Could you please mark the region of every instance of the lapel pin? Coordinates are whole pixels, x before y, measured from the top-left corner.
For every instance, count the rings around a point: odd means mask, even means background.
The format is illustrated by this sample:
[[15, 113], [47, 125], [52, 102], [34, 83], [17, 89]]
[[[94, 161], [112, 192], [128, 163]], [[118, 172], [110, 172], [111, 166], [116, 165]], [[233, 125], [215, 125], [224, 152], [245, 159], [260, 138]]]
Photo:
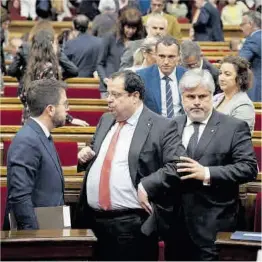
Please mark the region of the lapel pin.
[[212, 129], [211, 132], [214, 132], [214, 129]]

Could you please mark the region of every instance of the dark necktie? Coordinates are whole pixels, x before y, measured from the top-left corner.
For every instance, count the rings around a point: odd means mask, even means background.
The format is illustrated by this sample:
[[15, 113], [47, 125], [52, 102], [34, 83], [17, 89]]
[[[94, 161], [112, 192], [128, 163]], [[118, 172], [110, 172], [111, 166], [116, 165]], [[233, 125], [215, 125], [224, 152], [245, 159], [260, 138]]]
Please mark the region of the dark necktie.
[[170, 78], [166, 76], [163, 77], [163, 78], [166, 82], [166, 102], [167, 114], [167, 118], [171, 118], [175, 115], [174, 114], [173, 99], [171, 86], [170, 85]]
[[197, 146], [199, 133], [199, 127], [201, 123], [197, 122], [193, 122], [194, 132], [191, 137], [188, 144], [187, 149], [187, 153], [190, 158], [194, 158], [195, 151]]
[[124, 122], [119, 122], [119, 124], [112, 138], [107, 151], [102, 167], [100, 179], [99, 190], [99, 203], [102, 208], [102, 209], [107, 210], [111, 208], [110, 187], [110, 175], [112, 162], [115, 152], [116, 146], [120, 132], [122, 128], [126, 123], [126, 121], [122, 121]]
[[50, 134], [48, 138], [49, 141], [49, 145], [52, 152], [57, 159], [57, 160], [60, 165], [60, 160], [57, 153], [56, 147], [55, 147], [53, 139], [51, 135]]

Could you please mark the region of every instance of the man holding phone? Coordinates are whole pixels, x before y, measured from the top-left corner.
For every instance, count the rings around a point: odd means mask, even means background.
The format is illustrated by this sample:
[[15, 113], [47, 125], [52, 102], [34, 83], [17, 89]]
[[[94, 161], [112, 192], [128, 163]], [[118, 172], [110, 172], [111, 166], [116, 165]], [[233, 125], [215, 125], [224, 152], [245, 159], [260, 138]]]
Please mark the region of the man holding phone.
[[166, 242], [166, 260], [185, 260], [189, 261], [196, 260], [219, 260], [215, 242], [217, 231], [234, 231], [236, 226], [238, 205], [239, 184], [245, 183], [255, 179], [258, 171], [250, 133], [248, 125], [243, 121], [220, 113], [214, 110], [212, 97], [215, 90], [214, 80], [207, 70], [194, 69], [185, 73], [179, 84], [185, 115], [176, 118], [178, 130], [182, 138], [182, 142], [187, 150], [188, 157], [180, 157], [181, 162], [176, 164], [178, 173], [181, 173], [182, 187], [182, 208], [179, 223], [172, 225], [169, 236]]

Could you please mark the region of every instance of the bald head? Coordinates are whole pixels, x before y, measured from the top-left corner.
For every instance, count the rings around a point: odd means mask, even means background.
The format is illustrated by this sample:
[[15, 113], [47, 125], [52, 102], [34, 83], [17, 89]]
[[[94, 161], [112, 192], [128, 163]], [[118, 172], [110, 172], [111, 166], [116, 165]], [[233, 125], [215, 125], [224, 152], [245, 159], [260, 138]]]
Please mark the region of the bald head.
[[163, 36], [167, 35], [167, 31], [168, 23], [166, 19], [166, 18], [159, 14], [151, 14], [148, 18], [146, 24], [147, 37], [156, 37]]

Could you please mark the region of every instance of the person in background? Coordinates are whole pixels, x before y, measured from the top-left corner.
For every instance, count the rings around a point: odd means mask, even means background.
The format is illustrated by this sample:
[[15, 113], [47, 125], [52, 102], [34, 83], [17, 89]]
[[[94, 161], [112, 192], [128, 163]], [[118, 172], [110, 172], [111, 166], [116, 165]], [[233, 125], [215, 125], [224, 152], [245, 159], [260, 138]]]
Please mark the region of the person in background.
[[26, 17], [28, 19], [35, 20], [37, 18], [36, 9], [36, 0], [14, 0], [20, 2], [20, 13], [21, 17]]
[[262, 39], [261, 30], [261, 13], [254, 11], [250, 11], [243, 14], [242, 22], [240, 26], [243, 32], [246, 39], [240, 51], [239, 52], [239, 56], [243, 57], [249, 61], [251, 65], [251, 69], [254, 75], [254, 82], [253, 87], [248, 90], [248, 94], [250, 98], [253, 102], [261, 102], [262, 98], [261, 93], [261, 37]]
[[101, 39], [93, 36], [87, 33], [88, 28], [89, 20], [85, 15], [77, 15], [73, 20], [73, 24], [74, 28], [77, 32], [77, 37], [73, 39], [66, 42], [64, 48], [64, 52], [71, 62], [72, 62], [77, 66], [78, 70], [78, 77], [93, 77], [93, 74], [96, 69], [98, 58], [101, 48]]
[[5, 61], [4, 50], [4, 46], [6, 39], [6, 33], [7, 33], [10, 22], [10, 19], [8, 14], [6, 10], [2, 7], [1, 8], [1, 25], [0, 29], [1, 45], [1, 72], [4, 76], [7, 72], [6, 71]]
[[120, 72], [121, 71], [133, 65], [133, 56], [135, 52], [142, 44], [145, 39], [153, 37], [159, 37], [167, 35], [167, 25], [168, 27], [167, 21], [163, 15], [157, 14], [153, 13], [155, 14], [150, 14], [147, 20], [145, 28], [146, 30], [147, 36], [146, 38], [134, 41], [130, 41], [123, 54], [121, 58], [120, 68]]
[[199, 68], [208, 70], [211, 74], [214, 80], [216, 88], [215, 90], [215, 94], [219, 93], [222, 91], [221, 90], [218, 83], [218, 78], [219, 72], [218, 68], [214, 66], [204, 57], [202, 55], [201, 49], [198, 43], [190, 40], [186, 40], [181, 43], [180, 50], [180, 56], [182, 64], [185, 68], [190, 69]]
[[240, 25], [242, 21], [242, 19], [243, 13], [247, 12], [249, 10], [247, 6], [241, 1], [233, 0], [228, 0], [228, 4], [222, 9], [221, 17], [223, 25]]
[[191, 37], [192, 35], [194, 41], [224, 41], [224, 38], [223, 27], [219, 12], [214, 6], [207, 1], [205, 0], [195, 0], [195, 4], [198, 9], [197, 15], [194, 17], [191, 32]]
[[[18, 95], [20, 97], [23, 87], [23, 78], [27, 67], [29, 52], [31, 46], [32, 40], [37, 33], [42, 30], [48, 30], [52, 35], [51, 39], [54, 39], [55, 33], [53, 28], [52, 23], [46, 20], [39, 20], [31, 30], [29, 34], [28, 41], [23, 43], [20, 47], [17, 53], [8, 69], [8, 75], [12, 76], [17, 78], [19, 82]], [[61, 65], [63, 79], [71, 77], [76, 77], [78, 74], [78, 70], [76, 66], [71, 62], [69, 60], [66, 56], [62, 50], [57, 50], [58, 51], [56, 54], [58, 58], [60, 67]]]
[[13, 139], [7, 154], [7, 176], [8, 194], [6, 208], [5, 218], [3, 230], [10, 230], [8, 215], [13, 212], [17, 225], [18, 230], [35, 230], [39, 228], [35, 213], [34, 208], [39, 207], [51, 207], [64, 205], [64, 180], [61, 165], [50, 132], [57, 127], [62, 127], [65, 123], [68, 107], [68, 103], [65, 90], [67, 84], [53, 79], [44, 79], [31, 82], [27, 94], [27, 99], [31, 114], [30, 118], [27, 122], [17, 133]]
[[97, 67], [97, 71], [100, 78], [100, 87], [101, 97], [104, 98], [104, 94], [107, 90], [106, 86], [107, 86], [108, 77], [113, 73], [118, 71], [120, 67], [120, 60], [126, 46], [128, 45], [129, 41], [136, 40], [140, 39], [144, 37], [144, 31], [142, 21], [142, 16], [139, 10], [135, 8], [126, 7], [121, 10], [119, 19], [118, 20], [118, 26], [116, 32], [107, 34], [102, 40], [102, 49], [99, 55]]
[[180, 48], [179, 44], [177, 40], [170, 36], [166, 36], [159, 39], [156, 44], [156, 64], [142, 69], [137, 71], [137, 74], [141, 76], [145, 84], [145, 97], [144, 102], [147, 107], [154, 112], [168, 118], [172, 118], [179, 115], [184, 114], [181, 102], [181, 96], [178, 87], [179, 82], [183, 75], [187, 70], [183, 67], [178, 65]]
[[68, 6], [68, 0], [51, 0], [52, 8], [52, 20], [57, 21], [63, 21], [64, 18], [72, 18], [72, 15], [70, 10]]
[[58, 44], [61, 50], [64, 50], [64, 47], [67, 41], [71, 40], [76, 38], [78, 34], [77, 31], [76, 31], [72, 29], [67, 29], [63, 31], [58, 36], [57, 38]]
[[166, 9], [167, 13], [168, 13], [176, 17], [177, 18], [184, 18], [186, 17], [188, 13], [188, 9], [185, 3], [182, 3], [181, 0], [170, 0], [166, 5]]
[[258, 172], [256, 159], [249, 127], [245, 121], [220, 113], [213, 109], [213, 94], [215, 87], [211, 74], [207, 70], [193, 69], [185, 73], [179, 84], [185, 115], [175, 118], [183, 144], [187, 151], [188, 157], [180, 157], [181, 162], [176, 164], [178, 174], [181, 174], [182, 207], [179, 220], [172, 223], [169, 232], [171, 237], [165, 241], [166, 261], [205, 261], [218, 260], [218, 248], [215, 243], [217, 232], [234, 232], [236, 228], [239, 208], [239, 185], [255, 180]]
[[[24, 106], [24, 111], [23, 116], [22, 123], [25, 123], [30, 116], [31, 113], [28, 106], [27, 99], [27, 93], [31, 82], [36, 80], [45, 79], [61, 79], [61, 73], [59, 65], [59, 61], [56, 53], [59, 52], [58, 47], [54, 41], [54, 36], [51, 31], [47, 30], [41, 30], [33, 37], [28, 56], [27, 67], [24, 75], [23, 82], [23, 88], [21, 94], [21, 100]], [[75, 125], [88, 126], [88, 123], [82, 120], [74, 118], [71, 115], [67, 114], [66, 121]], [[69, 60], [68, 66], [65, 62], [64, 66], [73, 67]]]
[[219, 83], [221, 90], [224, 92], [215, 96], [214, 97], [214, 108], [218, 111], [228, 115], [233, 116], [242, 120], [246, 121], [249, 126], [251, 131], [253, 131], [255, 122], [255, 111], [253, 103], [250, 99], [246, 93], [250, 85], [249, 80], [249, 63], [243, 58], [236, 56], [229, 56], [224, 58], [221, 62], [219, 74]]
[[117, 16], [116, 7], [114, 1], [111, 6], [110, 2], [106, 2], [102, 5], [100, 0], [99, 8], [100, 14], [96, 16], [92, 22], [92, 35], [100, 37], [104, 37], [107, 34], [114, 31], [116, 29], [118, 16], [117, 18]]
[[158, 40], [159, 39], [155, 38], [151, 37], [153, 38], [146, 38], [143, 42], [140, 48], [136, 50], [133, 56], [134, 56], [134, 63], [133, 67], [125, 69], [125, 70], [129, 70], [136, 71], [141, 69], [152, 65], [156, 63], [156, 44]]
[[150, 7], [151, 11], [152, 12], [145, 16], [143, 16], [143, 21], [145, 25], [146, 23], [148, 18], [151, 13], [156, 13], [162, 15], [167, 20], [168, 24], [168, 26], [167, 33], [177, 39], [182, 39], [181, 30], [181, 28], [175, 16], [168, 14], [164, 12], [165, 6], [165, 0], [151, 0]]

